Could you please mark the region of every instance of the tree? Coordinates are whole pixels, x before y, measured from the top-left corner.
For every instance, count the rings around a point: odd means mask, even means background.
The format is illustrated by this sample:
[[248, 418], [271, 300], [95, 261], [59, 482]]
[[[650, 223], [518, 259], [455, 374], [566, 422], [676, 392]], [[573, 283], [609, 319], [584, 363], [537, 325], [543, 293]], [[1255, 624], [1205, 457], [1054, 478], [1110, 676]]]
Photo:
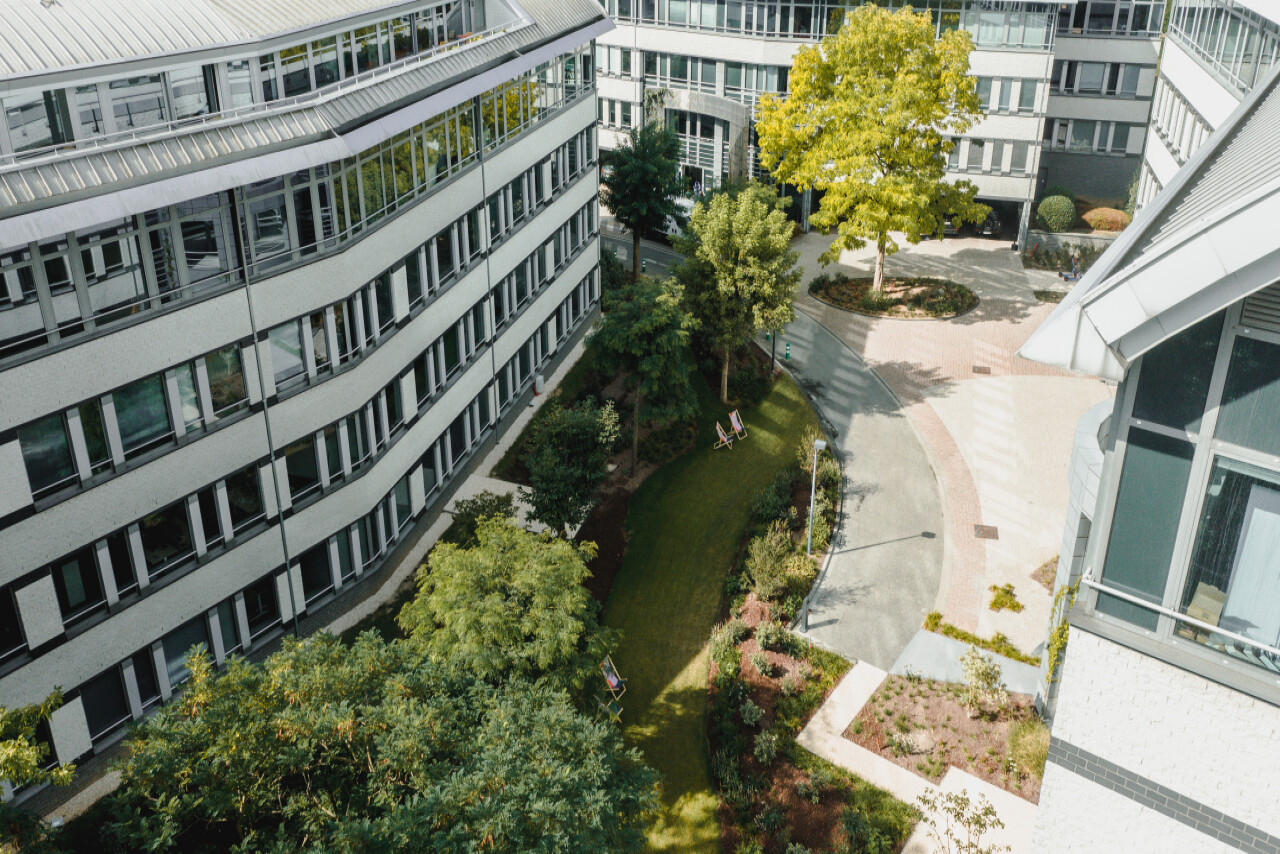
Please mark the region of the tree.
[[628, 386], [633, 395], [632, 453], [631, 468], [636, 471], [640, 424], [661, 423], [692, 416], [698, 408], [693, 388], [689, 334], [691, 320], [681, 305], [682, 291], [672, 282], [650, 281], [634, 282], [607, 300], [607, 312], [600, 317], [588, 340], [598, 367], [605, 373], [627, 372]]
[[618, 420], [612, 404], [608, 402], [602, 408], [587, 403], [571, 408], [563, 408], [552, 404], [532, 423], [530, 450], [525, 460], [529, 474], [530, 488], [521, 490], [521, 497], [531, 505], [533, 518], [564, 534], [571, 528], [582, 523], [608, 473], [608, 460], [618, 435]]
[[735, 193], [717, 193], [708, 204], [696, 204], [690, 222], [691, 235], [681, 242], [681, 249], [689, 260], [678, 269], [677, 278], [684, 286], [687, 305], [701, 332], [713, 350], [722, 354], [721, 401], [728, 404], [728, 378], [732, 351], [745, 344], [761, 329], [778, 329], [794, 317], [794, 298], [801, 274], [796, 265], [798, 254], [789, 248], [793, 229], [775, 190], [753, 182]]
[[972, 42], [968, 32], [950, 29], [937, 40], [931, 16], [904, 8], [896, 12], [865, 4], [847, 16], [844, 27], [817, 46], [800, 50], [793, 63], [787, 98], [762, 97], [757, 127], [762, 163], [781, 181], [825, 192], [810, 222], [823, 229], [837, 227], [837, 234], [822, 261], [836, 262], [841, 251], [874, 242], [877, 250], [873, 289], [882, 289], [885, 258], [899, 249], [890, 232], [903, 232], [912, 244], [931, 234], [942, 237], [945, 217], [978, 224], [990, 210], [972, 200], [977, 189], [970, 181], [945, 182], [946, 159], [956, 144], [954, 137], [969, 130], [982, 115], [974, 78], [967, 75]]
[[598, 625], [597, 605], [582, 583], [589, 573], [585, 562], [595, 556], [594, 543], [578, 545], [553, 537], [530, 533], [501, 518], [489, 518], [478, 523], [476, 546], [464, 549], [447, 543], [438, 544], [418, 577], [419, 592], [398, 616], [398, 623], [431, 660], [444, 667], [494, 683], [517, 677], [531, 681], [544, 680], [561, 689], [578, 691], [596, 674], [597, 665], [617, 642], [616, 634]]
[[[50, 746], [40, 741], [36, 728], [64, 703], [61, 690], [56, 690], [41, 703], [13, 709], [0, 707], [0, 781], [7, 781], [15, 787], [44, 784], [64, 785], [71, 782], [75, 767], [70, 765], [49, 769], [45, 768]], [[47, 824], [38, 816], [0, 801], [0, 850], [17, 850], [34, 853], [56, 851]]]
[[1004, 825], [990, 801], [980, 793], [975, 802], [967, 791], [951, 792], [936, 790], [930, 787], [918, 796], [916, 806], [923, 815], [922, 819], [943, 854], [999, 854], [1010, 851], [1009, 846], [995, 844], [983, 845], [981, 840], [989, 831], [1002, 829]]
[[675, 131], [656, 121], [648, 121], [642, 125], [631, 130], [622, 145], [614, 151], [610, 161], [612, 169], [603, 179], [602, 200], [621, 225], [631, 232], [633, 245], [632, 278], [638, 277], [640, 270], [640, 243], [643, 233], [663, 229], [669, 216], [679, 222], [683, 217], [674, 201], [681, 191], [678, 160], [679, 144]]
[[277, 851], [404, 852], [538, 851], [553, 852], [638, 851], [642, 847], [644, 822], [655, 805], [655, 776], [635, 750], [626, 750], [616, 727], [576, 711], [561, 691], [524, 682], [494, 685], [446, 670], [427, 660], [411, 642], [386, 642], [368, 631], [349, 646], [326, 634], [284, 642], [284, 649], [257, 665], [233, 657], [220, 675], [202, 653], [191, 659], [191, 679], [177, 700], [132, 735], [122, 765], [111, 831], [126, 851]]
[[513, 493], [509, 492], [500, 495], [485, 490], [470, 498], [457, 499], [453, 512], [454, 520], [442, 536], [444, 540], [466, 548], [476, 545], [478, 523], [485, 518], [496, 516], [508, 519], [514, 519], [516, 512]]

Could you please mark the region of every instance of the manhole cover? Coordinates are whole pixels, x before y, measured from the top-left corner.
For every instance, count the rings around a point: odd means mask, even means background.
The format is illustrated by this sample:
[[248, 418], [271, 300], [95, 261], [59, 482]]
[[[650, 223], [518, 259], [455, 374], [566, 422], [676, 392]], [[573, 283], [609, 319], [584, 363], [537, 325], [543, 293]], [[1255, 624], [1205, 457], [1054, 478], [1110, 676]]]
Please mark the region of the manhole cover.
[[996, 526], [976, 525], [974, 527], [975, 536], [978, 538], [995, 540], [998, 539], [998, 531]]
[[988, 375], [992, 374], [992, 369], [987, 366], [973, 366], [973, 374]]

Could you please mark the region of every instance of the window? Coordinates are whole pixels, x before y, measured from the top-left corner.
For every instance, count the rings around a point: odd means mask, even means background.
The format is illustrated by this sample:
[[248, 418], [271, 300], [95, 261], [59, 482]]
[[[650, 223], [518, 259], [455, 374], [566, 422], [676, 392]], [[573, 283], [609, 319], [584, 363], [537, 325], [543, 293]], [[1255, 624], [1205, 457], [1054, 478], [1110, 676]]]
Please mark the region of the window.
[[126, 459], [133, 458], [160, 445], [172, 435], [162, 379], [157, 375], [140, 380], [114, 393], [113, 398], [122, 445]]
[[170, 686], [175, 687], [186, 681], [189, 675], [187, 664], [190, 654], [197, 650], [208, 652], [210, 645], [206, 617], [203, 613], [164, 637], [162, 643]]
[[1076, 119], [1071, 124], [1069, 149], [1073, 151], [1089, 151], [1093, 150], [1095, 132], [1098, 122], [1091, 120], [1086, 121]]
[[968, 169], [974, 171], [980, 170], [982, 167], [985, 144], [982, 140], [970, 139], [968, 151], [967, 166]]
[[1185, 330], [1143, 356], [1132, 412], [1134, 418], [1194, 433], [1199, 430], [1225, 316], [1219, 313]]
[[1280, 423], [1280, 346], [1257, 339], [1242, 336], [1235, 339], [1221, 404], [1216, 431], [1216, 439], [1273, 456], [1280, 456], [1280, 436], [1274, 426]]
[[277, 391], [285, 389], [305, 379], [306, 368], [303, 354], [298, 321], [291, 321], [268, 331], [268, 336], [275, 384]]
[[251, 639], [255, 639], [278, 623], [281, 618], [277, 602], [276, 586], [274, 577], [267, 577], [246, 588], [244, 593], [247, 621]]
[[63, 414], [57, 413], [19, 428], [18, 436], [33, 496], [38, 498], [71, 484], [77, 476]]
[[185, 501], [179, 501], [144, 518], [138, 525], [146, 567], [151, 579], [155, 579], [194, 553], [190, 527]]
[[156, 676], [155, 661], [150, 649], [147, 649], [132, 656], [133, 669], [141, 703], [144, 709], [148, 708], [158, 702], [161, 698]]
[[1106, 67], [1106, 63], [1080, 62], [1079, 81], [1077, 91], [1081, 94], [1101, 94], [1103, 86], [1103, 80]]
[[15, 152], [22, 152], [65, 142], [70, 139], [68, 128], [70, 122], [64, 93], [61, 89], [45, 92], [4, 98], [3, 105], [11, 143]]
[[1010, 169], [1013, 174], [1025, 174], [1028, 170], [1028, 164], [1029, 144], [1025, 142], [1014, 142], [1012, 145], [1012, 153]]
[[1113, 128], [1110, 149], [1112, 153], [1122, 154], [1126, 153], [1130, 129], [1130, 125], [1119, 123], [1114, 123]]
[[239, 348], [236, 344], [208, 354], [205, 359], [213, 408], [215, 417], [224, 417], [244, 407], [247, 403], [247, 395]]
[[114, 666], [106, 672], [81, 687], [81, 699], [91, 738], [95, 740], [106, 734], [132, 717], [129, 707], [119, 666]]
[[291, 497], [296, 501], [320, 486], [319, 474], [314, 437], [308, 436], [286, 448], [284, 453]]
[[132, 557], [128, 542], [128, 531], [122, 530], [106, 536], [107, 552], [118, 595], [122, 598], [137, 589], [138, 585], [137, 577], [134, 570]]
[[238, 534], [265, 516], [257, 468], [252, 465], [226, 477], [225, 482], [233, 531]]
[[178, 403], [185, 431], [191, 431], [202, 426], [204, 421], [199, 401], [194, 370], [193, 366], [189, 363], [178, 366], [175, 370], [175, 377], [178, 390]]
[[201, 525], [201, 532], [205, 542], [206, 549], [211, 549], [220, 544], [223, 539], [220, 521], [220, 514], [217, 507], [213, 486], [200, 490], [197, 494], [197, 504], [199, 509]]
[[299, 559], [299, 568], [305, 601], [308, 606], [333, 588], [333, 579], [329, 566], [328, 543], [325, 541], [304, 553]]
[[1021, 80], [1018, 108], [1019, 112], [1034, 112], [1035, 107], [1037, 83], [1034, 79], [1025, 78]]
[[70, 623], [89, 614], [106, 603], [92, 547], [87, 547], [53, 564], [52, 575], [62, 617], [65, 622]]
[[18, 611], [11, 587], [0, 588], [0, 663], [17, 655], [26, 648], [26, 642], [22, 629]]
[[396, 514], [399, 529], [403, 530], [412, 520], [412, 510], [410, 501], [409, 482], [407, 476], [398, 481], [393, 490]]

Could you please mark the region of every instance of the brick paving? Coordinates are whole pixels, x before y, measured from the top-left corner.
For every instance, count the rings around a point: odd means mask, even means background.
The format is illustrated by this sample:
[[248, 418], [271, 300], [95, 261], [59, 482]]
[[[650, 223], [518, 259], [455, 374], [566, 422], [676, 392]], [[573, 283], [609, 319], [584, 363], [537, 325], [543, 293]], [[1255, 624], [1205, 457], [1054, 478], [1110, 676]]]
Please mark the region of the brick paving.
[[[938, 602], [949, 623], [977, 632], [988, 598], [988, 541], [975, 536], [975, 526], [984, 525], [978, 487], [954, 437], [928, 399], [949, 394], [961, 383], [995, 377], [1031, 375], [1071, 378], [1072, 373], [1019, 358], [1015, 352], [1055, 307], [1034, 298], [1033, 289], [1065, 289], [1063, 283], [1050, 273], [1024, 270], [1018, 256], [1004, 243], [974, 238], [921, 243], [888, 258], [887, 275], [941, 276], [971, 287], [980, 296], [980, 305], [963, 317], [948, 321], [876, 319], [837, 309], [809, 296], [806, 283], [820, 270], [816, 258], [827, 247], [827, 237], [811, 233], [795, 240], [806, 270], [796, 306], [842, 338], [883, 379], [900, 400], [931, 455], [943, 484], [946, 497], [948, 558]], [[862, 276], [870, 273], [874, 257], [870, 250], [843, 253], [840, 266]], [[989, 432], [1009, 425], [997, 410], [982, 428]]]

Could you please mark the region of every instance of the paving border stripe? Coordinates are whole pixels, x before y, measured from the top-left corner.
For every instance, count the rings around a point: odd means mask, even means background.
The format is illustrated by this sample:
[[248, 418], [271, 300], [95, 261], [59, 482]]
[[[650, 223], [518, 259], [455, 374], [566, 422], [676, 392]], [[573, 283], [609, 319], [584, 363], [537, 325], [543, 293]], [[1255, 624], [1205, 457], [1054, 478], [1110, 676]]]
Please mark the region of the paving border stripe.
[[1242, 851], [1257, 854], [1280, 854], [1280, 838], [1230, 816], [1222, 812], [1062, 740], [1055, 737], [1050, 742], [1048, 761], [1206, 835]]

